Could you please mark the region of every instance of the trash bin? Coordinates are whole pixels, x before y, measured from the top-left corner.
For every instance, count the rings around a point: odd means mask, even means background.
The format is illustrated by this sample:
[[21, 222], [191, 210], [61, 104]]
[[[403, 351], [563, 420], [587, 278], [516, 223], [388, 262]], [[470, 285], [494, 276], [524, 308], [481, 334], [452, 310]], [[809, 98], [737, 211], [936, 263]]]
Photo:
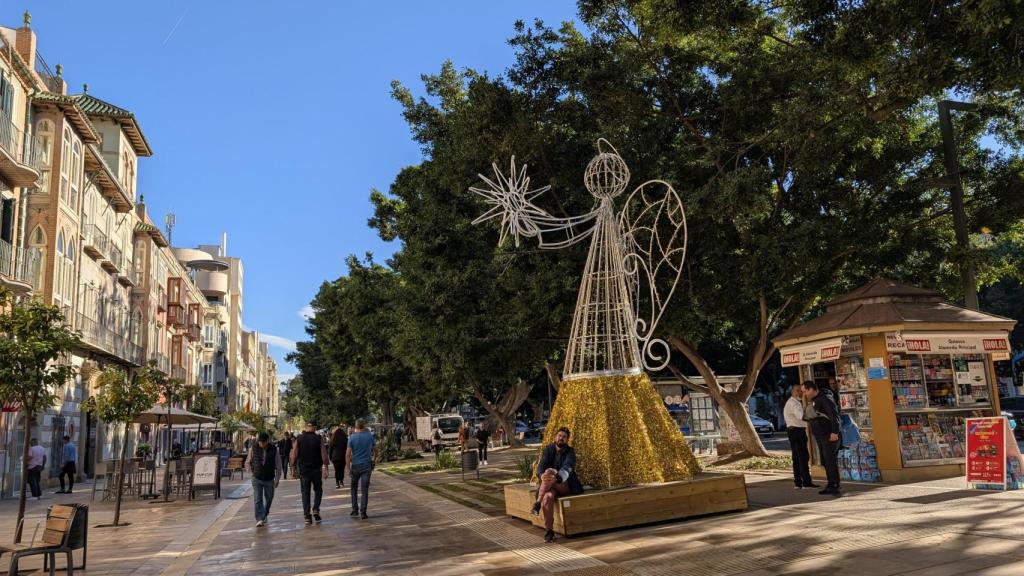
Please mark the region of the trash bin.
[[479, 468], [478, 451], [474, 450], [464, 450], [461, 455], [461, 465], [463, 480], [467, 470], [471, 472], [476, 470], [479, 479]]

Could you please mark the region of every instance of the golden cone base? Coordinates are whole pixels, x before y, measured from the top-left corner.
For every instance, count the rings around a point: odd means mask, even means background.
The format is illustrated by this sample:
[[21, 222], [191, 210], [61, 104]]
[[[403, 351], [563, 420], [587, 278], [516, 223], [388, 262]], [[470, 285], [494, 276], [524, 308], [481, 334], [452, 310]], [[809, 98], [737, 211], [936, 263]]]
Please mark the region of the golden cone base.
[[546, 427], [543, 447], [551, 443], [559, 428], [566, 427], [571, 431], [570, 444], [575, 448], [577, 459], [576, 471], [583, 484], [603, 488], [690, 479], [699, 469], [699, 465], [678, 428], [646, 374], [636, 375], [604, 376], [563, 381]]

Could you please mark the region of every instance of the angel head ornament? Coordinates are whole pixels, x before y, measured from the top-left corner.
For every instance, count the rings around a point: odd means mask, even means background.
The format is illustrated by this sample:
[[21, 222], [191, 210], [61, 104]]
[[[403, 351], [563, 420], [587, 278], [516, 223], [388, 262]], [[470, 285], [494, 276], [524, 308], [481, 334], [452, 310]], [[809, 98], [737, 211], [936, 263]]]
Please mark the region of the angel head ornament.
[[685, 213], [678, 195], [669, 183], [659, 180], [646, 181], [630, 193], [617, 212], [614, 200], [628, 188], [630, 173], [624, 160], [605, 139], [597, 141], [598, 153], [588, 164], [583, 179], [585, 187], [597, 200], [592, 210], [580, 216], [555, 217], [533, 202], [551, 186], [531, 189], [526, 165], [517, 170], [514, 156], [507, 177], [492, 163], [494, 178], [479, 176], [487, 186], [469, 188], [492, 206], [474, 224], [501, 217], [501, 242], [511, 234], [518, 247], [521, 238], [536, 238], [541, 249], [558, 249], [592, 238], [581, 282], [567, 351], [564, 379], [639, 373], [644, 369], [658, 371], [668, 365], [669, 349], [665, 341], [652, 336], [678, 282], [685, 257], [687, 238]]

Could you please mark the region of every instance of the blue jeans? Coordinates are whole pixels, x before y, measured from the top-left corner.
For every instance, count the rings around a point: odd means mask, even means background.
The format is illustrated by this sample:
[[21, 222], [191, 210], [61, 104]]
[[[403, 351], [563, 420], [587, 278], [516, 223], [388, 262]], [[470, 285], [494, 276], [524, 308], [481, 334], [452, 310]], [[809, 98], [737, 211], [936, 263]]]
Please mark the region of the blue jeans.
[[[322, 500], [323, 492], [322, 478], [320, 469], [304, 470], [300, 469], [299, 474], [303, 511], [304, 517], [309, 517], [313, 513], [319, 514], [320, 505]], [[312, 511], [310, 507], [310, 492], [312, 488], [313, 496]]]
[[265, 521], [269, 513], [274, 496], [275, 489], [273, 480], [262, 480], [255, 478], [251, 478], [254, 494], [255, 518], [258, 521]]
[[368, 490], [370, 478], [372, 471], [372, 465], [368, 464], [360, 465], [353, 464], [351, 467], [351, 494], [352, 510], [357, 511], [366, 512], [368, 500]]

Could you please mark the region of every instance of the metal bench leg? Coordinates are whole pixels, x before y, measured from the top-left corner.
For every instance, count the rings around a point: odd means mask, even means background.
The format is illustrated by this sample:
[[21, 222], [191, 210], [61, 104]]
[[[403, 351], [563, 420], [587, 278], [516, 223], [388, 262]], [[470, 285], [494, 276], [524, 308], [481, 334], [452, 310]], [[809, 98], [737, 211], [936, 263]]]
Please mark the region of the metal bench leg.
[[73, 553], [69, 549], [66, 553], [67, 557], [67, 576], [73, 576], [74, 572], [73, 559]]

